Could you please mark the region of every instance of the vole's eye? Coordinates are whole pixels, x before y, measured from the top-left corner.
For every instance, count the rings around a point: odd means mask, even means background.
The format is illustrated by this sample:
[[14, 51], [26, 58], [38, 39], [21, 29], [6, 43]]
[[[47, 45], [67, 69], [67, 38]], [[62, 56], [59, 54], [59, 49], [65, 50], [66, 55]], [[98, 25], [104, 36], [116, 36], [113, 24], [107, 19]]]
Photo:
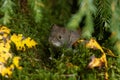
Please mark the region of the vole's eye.
[[61, 39], [62, 38], [60, 34], [58, 37], [58, 39]]

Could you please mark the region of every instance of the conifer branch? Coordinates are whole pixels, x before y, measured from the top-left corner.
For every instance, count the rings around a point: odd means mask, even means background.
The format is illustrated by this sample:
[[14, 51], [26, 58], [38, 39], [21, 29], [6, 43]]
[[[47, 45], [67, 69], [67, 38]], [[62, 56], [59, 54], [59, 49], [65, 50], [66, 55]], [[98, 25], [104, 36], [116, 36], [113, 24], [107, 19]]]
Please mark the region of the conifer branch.
[[12, 16], [10, 16], [14, 14], [13, 7], [14, 6], [15, 6], [14, 2], [13, 2], [10, 0], [4, 0], [4, 1], [1, 8], [0, 9], [3, 13], [4, 15], [2, 19], [2, 22], [4, 25], [10, 23], [10, 21], [12, 18]]
[[94, 5], [92, 0], [81, 0], [83, 1], [79, 0], [80, 4], [79, 3], [80, 6], [78, 12], [72, 16], [72, 19], [71, 17], [70, 21], [67, 26], [69, 27], [67, 28], [74, 28], [79, 27], [79, 23], [81, 22], [83, 17], [86, 16], [85, 27], [83, 30], [83, 37], [91, 37], [91, 35], [93, 31], [93, 22], [92, 15], [95, 13], [96, 9]]
[[30, 7], [31, 5], [32, 13], [36, 23], [40, 22], [42, 20], [43, 16], [42, 9], [44, 6], [44, 5], [41, 0], [28, 0], [29, 2]]
[[95, 5], [96, 3], [97, 11], [97, 12], [95, 16], [95, 22], [94, 20], [95, 24], [95, 31], [98, 31], [96, 32], [95, 32], [95, 36], [97, 36], [98, 40], [100, 40], [104, 38], [104, 33], [106, 30], [110, 30], [107, 28], [110, 28], [110, 23], [111, 11], [110, 7], [111, 3], [111, 0], [96, 0]]

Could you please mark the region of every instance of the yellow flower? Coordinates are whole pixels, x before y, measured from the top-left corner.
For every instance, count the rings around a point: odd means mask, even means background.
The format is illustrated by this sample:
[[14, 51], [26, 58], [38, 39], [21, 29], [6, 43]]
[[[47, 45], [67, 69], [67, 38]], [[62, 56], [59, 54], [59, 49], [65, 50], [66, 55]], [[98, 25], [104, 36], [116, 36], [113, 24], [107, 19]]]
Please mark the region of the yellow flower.
[[6, 61], [10, 58], [12, 58], [12, 54], [10, 53], [0, 53], [0, 62], [5, 63], [6, 63]]
[[10, 53], [3, 53], [3, 56], [2, 56], [5, 60], [6, 61], [10, 58], [12, 58], [12, 54]]
[[0, 32], [4, 32], [9, 34], [10, 33], [10, 29], [6, 28], [8, 27], [3, 26], [0, 28]]
[[18, 34], [18, 36], [15, 34], [14, 33], [11, 37], [11, 41], [14, 43], [15, 43], [17, 50], [21, 50], [25, 48], [23, 42], [22, 41], [23, 37], [22, 34]]
[[[1, 27], [0, 28], [0, 74], [5, 77], [10, 77], [12, 74], [12, 72], [16, 66], [17, 69], [22, 69], [21, 65], [20, 67], [19, 64], [20, 57], [17, 56], [15, 57], [14, 58], [11, 52], [10, 53], [11, 47], [10, 43], [12, 42], [15, 43], [17, 50], [25, 50], [25, 45], [24, 41], [23, 36], [22, 34], [17, 34], [19, 35], [13, 34], [10, 38], [10, 40], [8, 37], [10, 33], [10, 29], [6, 28], [8, 27], [3, 26]], [[5, 66], [5, 63], [6, 65], [9, 58], [13, 60], [11, 65], [8, 67]]]
[[5, 52], [7, 51], [8, 53], [9, 49], [10, 48], [6, 48], [4, 43], [0, 43], [0, 52], [6, 51]]
[[0, 57], [0, 63], [6, 63], [5, 59], [2, 57]]
[[15, 34], [14, 33], [11, 37], [11, 41], [15, 43], [17, 50], [21, 50], [25, 51], [26, 49], [25, 45], [29, 48], [31, 48], [36, 45], [37, 45], [37, 43], [29, 37], [24, 39], [23, 35], [22, 34], [18, 34], [18, 36]]
[[7, 38], [8, 36], [7, 32], [6, 34], [5, 32], [3, 35], [4, 38]]
[[0, 35], [0, 40], [4, 39], [2, 38], [4, 37]]
[[8, 51], [10, 51], [10, 44], [8, 43], [0, 43], [0, 62], [5, 63], [6, 63], [6, 61], [10, 58], [12, 58], [12, 54]]
[[14, 70], [14, 64], [11, 64], [10, 66], [11, 70]]
[[14, 33], [11, 37], [11, 40], [14, 42], [23, 40], [22, 39], [22, 34], [18, 34], [18, 36], [15, 34]]
[[1, 73], [2, 75], [3, 76], [7, 76], [5, 75], [11, 76], [12, 75], [12, 71], [10, 67], [6, 68], [3, 68]]
[[7, 77], [12, 75], [12, 69], [13, 68], [9, 67], [6, 68], [3, 63], [0, 63], [1, 64], [0, 67], [0, 74], [3, 76]]
[[21, 58], [17, 56], [13, 58], [13, 64], [17, 67], [15, 68], [22, 69], [21, 65], [20, 67], [19, 65], [19, 61]]
[[12, 41], [7, 41], [7, 43], [5, 43], [4, 47], [8, 49], [9, 51], [11, 47], [10, 42]]
[[25, 43], [28, 48], [32, 48], [33, 46], [37, 45], [37, 43], [29, 37], [24, 40], [23, 39], [24, 45]]
[[0, 73], [2, 73], [2, 71], [5, 67], [3, 63], [1, 61], [0, 64]]

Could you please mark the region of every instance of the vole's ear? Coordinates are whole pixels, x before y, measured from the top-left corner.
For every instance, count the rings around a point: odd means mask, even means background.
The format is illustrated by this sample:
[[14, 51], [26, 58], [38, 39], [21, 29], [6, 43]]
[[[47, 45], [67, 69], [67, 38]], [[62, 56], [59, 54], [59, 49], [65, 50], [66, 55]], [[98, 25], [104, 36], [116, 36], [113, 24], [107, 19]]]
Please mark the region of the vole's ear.
[[58, 25], [54, 24], [52, 24], [51, 28], [54, 29], [58, 29]]

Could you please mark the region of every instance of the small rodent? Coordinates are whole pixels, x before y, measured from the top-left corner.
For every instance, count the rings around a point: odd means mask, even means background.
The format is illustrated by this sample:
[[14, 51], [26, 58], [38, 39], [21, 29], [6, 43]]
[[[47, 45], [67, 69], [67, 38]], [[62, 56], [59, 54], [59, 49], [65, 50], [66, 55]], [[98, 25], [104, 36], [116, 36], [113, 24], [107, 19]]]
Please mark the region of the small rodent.
[[49, 38], [49, 42], [54, 46], [59, 47], [64, 46], [68, 47], [72, 47], [73, 44], [80, 38], [81, 34], [81, 30], [80, 29], [74, 30], [68, 30], [67, 28], [56, 25], [53, 25], [51, 31]]

